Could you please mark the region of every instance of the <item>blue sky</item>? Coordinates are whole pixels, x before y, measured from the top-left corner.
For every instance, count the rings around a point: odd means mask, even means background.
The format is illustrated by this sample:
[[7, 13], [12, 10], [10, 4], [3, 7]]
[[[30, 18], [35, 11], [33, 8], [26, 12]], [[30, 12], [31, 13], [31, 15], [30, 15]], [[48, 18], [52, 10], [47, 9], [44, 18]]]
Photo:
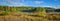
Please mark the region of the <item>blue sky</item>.
[[0, 0], [0, 5], [12, 6], [37, 6], [48, 7], [56, 6], [60, 6], [60, 0]]

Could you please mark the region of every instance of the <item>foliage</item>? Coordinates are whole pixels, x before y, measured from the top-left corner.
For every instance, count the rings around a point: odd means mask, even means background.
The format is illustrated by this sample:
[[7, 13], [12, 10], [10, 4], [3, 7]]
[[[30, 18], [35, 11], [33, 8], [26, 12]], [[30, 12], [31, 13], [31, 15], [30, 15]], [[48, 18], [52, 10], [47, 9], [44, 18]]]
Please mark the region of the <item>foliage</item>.
[[11, 13], [6, 11], [1, 14], [4, 16], [9, 15], [9, 13]]
[[10, 12], [4, 11], [3, 10], [1, 14], [0, 12], [0, 16], [4, 16], [9, 15]]
[[41, 8], [38, 12], [38, 14], [36, 15], [43, 17], [47, 16], [46, 15], [46, 12], [44, 8]]

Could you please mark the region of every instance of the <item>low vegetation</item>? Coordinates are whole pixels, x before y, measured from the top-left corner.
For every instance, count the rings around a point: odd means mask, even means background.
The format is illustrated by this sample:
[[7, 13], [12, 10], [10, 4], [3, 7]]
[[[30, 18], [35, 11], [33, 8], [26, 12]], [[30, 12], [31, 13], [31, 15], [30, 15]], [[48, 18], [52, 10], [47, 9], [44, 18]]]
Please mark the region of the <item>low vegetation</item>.
[[[24, 7], [25, 6], [15, 7], [13, 6], [13, 7], [10, 7], [10, 6], [0, 6], [0, 21], [50, 21], [51, 20], [54, 21], [54, 20], [57, 21], [57, 20], [60, 21], [60, 15], [59, 14], [55, 15], [55, 14], [53, 14], [51, 15], [51, 14], [48, 14], [46, 13], [46, 10], [48, 10], [47, 8], [36, 8], [36, 7]], [[22, 11], [27, 10], [28, 12], [25, 11], [25, 12], [22, 12]], [[30, 9], [32, 12], [29, 12]], [[34, 8], [36, 8], [35, 10]], [[50, 10], [52, 10], [52, 8]], [[54, 11], [55, 9], [53, 9]], [[48, 12], [50, 12], [48, 11]], [[29, 13], [28, 12], [29, 12]]]

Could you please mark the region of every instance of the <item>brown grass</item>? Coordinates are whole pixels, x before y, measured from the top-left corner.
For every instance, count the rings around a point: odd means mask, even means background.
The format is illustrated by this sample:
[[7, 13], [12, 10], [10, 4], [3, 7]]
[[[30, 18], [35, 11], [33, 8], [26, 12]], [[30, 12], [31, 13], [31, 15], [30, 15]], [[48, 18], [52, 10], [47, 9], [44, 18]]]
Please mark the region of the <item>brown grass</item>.
[[60, 14], [54, 13], [49, 14], [51, 13], [47, 14], [47, 19], [50, 21], [60, 21]]
[[60, 14], [47, 14], [46, 17], [40, 17], [33, 15], [34, 16], [30, 15], [23, 14], [17, 15], [18, 14], [13, 15], [15, 14], [11, 14], [7, 16], [0, 16], [0, 21], [60, 21]]
[[47, 19], [42, 17], [35, 17], [26, 15], [22, 15], [18, 16], [8, 15], [10, 16], [0, 16], [0, 21], [47, 21]]

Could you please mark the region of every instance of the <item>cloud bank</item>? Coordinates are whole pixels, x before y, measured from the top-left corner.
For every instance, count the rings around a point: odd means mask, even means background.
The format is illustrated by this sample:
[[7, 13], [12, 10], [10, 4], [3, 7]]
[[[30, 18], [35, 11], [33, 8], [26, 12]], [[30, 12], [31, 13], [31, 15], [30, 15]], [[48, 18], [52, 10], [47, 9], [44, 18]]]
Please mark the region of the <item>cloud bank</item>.
[[44, 3], [44, 1], [34, 1], [35, 4], [40, 4]]
[[22, 0], [2, 0], [5, 2], [3, 3], [14, 5], [21, 5], [19, 6], [24, 5], [26, 4], [22, 3], [25, 1]]

